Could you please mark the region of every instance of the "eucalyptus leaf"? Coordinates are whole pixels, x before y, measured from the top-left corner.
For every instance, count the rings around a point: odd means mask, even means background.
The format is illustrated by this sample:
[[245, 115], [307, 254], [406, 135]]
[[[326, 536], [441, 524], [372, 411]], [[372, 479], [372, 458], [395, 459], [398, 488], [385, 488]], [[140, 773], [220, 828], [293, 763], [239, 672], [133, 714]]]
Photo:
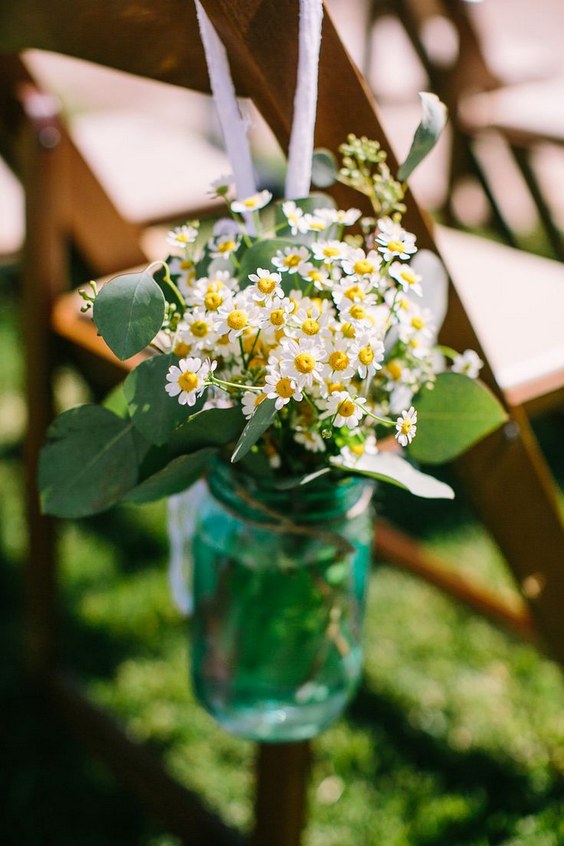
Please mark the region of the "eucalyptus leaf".
[[507, 419], [507, 415], [500, 402], [482, 382], [457, 373], [447, 372], [438, 375], [433, 390], [424, 389], [414, 400], [418, 415], [416, 436], [409, 448], [409, 454], [416, 460], [424, 463], [437, 464], [452, 460], [503, 424]]
[[265, 398], [258, 406], [255, 412], [246, 425], [239, 439], [232, 456], [230, 460], [234, 463], [242, 459], [259, 439], [272, 423], [276, 415], [275, 402], [277, 400]]
[[143, 350], [151, 342], [162, 327], [165, 308], [165, 299], [162, 291], [158, 284], [148, 272], [144, 271], [139, 273], [131, 273], [115, 277], [102, 288], [96, 297], [93, 308], [93, 317], [99, 332], [109, 347], [120, 360], [124, 360]]
[[239, 407], [230, 408], [215, 408], [204, 410], [192, 415], [186, 422], [172, 433], [169, 442], [170, 455], [179, 455], [192, 452], [208, 446], [223, 446], [238, 439], [245, 425], [245, 419]]
[[[131, 418], [135, 426], [152, 444], [159, 445], [165, 444], [176, 427], [185, 421], [190, 411], [187, 407], [179, 404], [176, 398], [171, 397], [165, 392], [166, 377], [169, 367], [177, 361], [176, 357], [170, 354], [156, 356], [143, 362], [128, 375], [124, 383], [124, 392]], [[205, 401], [202, 396], [200, 404]]]
[[311, 178], [312, 184], [319, 188], [326, 188], [331, 186], [337, 181], [338, 169], [338, 165], [336, 157], [330, 150], [323, 148], [319, 148], [313, 151], [312, 164], [312, 174]]
[[150, 476], [130, 491], [123, 501], [140, 504], [153, 501], [179, 493], [187, 489], [203, 475], [212, 457], [216, 454], [216, 450], [212, 448], [206, 448], [188, 455], [184, 455], [173, 459], [162, 469]]
[[338, 458], [332, 459], [332, 463], [346, 472], [367, 476], [392, 484], [405, 489], [417, 496], [424, 498], [435, 498], [454, 499], [454, 493], [451, 487], [445, 483], [418, 470], [408, 461], [398, 454], [389, 452], [379, 452], [373, 455], [363, 455], [353, 467], [350, 466]]
[[39, 469], [39, 484], [43, 512], [60, 517], [73, 518], [87, 516], [103, 511], [121, 499], [137, 483], [138, 471], [137, 450], [132, 433], [133, 427], [131, 421], [122, 419], [105, 408], [94, 405], [86, 405], [66, 411], [55, 420], [47, 432], [46, 444], [41, 453]]
[[422, 111], [421, 121], [415, 132], [409, 152], [405, 160], [398, 170], [397, 179], [401, 181], [406, 181], [416, 168], [434, 147], [446, 124], [448, 112], [446, 107], [435, 94], [428, 92], [420, 92], [421, 105]]

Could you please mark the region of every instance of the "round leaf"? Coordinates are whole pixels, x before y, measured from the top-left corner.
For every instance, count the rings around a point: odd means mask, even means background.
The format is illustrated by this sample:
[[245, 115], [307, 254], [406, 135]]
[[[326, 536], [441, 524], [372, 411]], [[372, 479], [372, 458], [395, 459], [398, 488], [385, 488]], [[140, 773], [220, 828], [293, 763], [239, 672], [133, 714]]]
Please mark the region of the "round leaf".
[[432, 390], [423, 390], [414, 401], [418, 413], [417, 434], [409, 448], [410, 456], [424, 463], [437, 464], [449, 461], [457, 457], [500, 426], [507, 420], [507, 416], [501, 404], [484, 384], [461, 374], [446, 372], [439, 375]]
[[141, 351], [151, 342], [162, 327], [165, 308], [165, 299], [161, 289], [149, 273], [143, 272], [118, 276], [108, 282], [99, 292], [94, 302], [93, 317], [99, 332], [109, 347], [120, 360], [124, 360]]
[[205, 448], [189, 455], [184, 455], [174, 459], [161, 470], [149, 477], [136, 487], [125, 497], [125, 502], [144, 503], [153, 501], [182, 492], [188, 488], [199, 478], [203, 475], [211, 459], [217, 451], [212, 448]]
[[334, 155], [330, 150], [323, 148], [319, 148], [314, 150], [312, 162], [312, 184], [319, 188], [326, 188], [331, 186], [336, 182], [338, 173], [338, 166], [337, 161]]
[[266, 398], [261, 402], [253, 415], [249, 420], [241, 435], [233, 453], [231, 460], [234, 463], [242, 459], [259, 439], [272, 423], [276, 415], [275, 400]]
[[39, 484], [43, 512], [57, 516], [73, 518], [92, 515], [108, 508], [119, 500], [137, 483], [137, 455], [132, 433], [132, 422], [118, 417], [107, 409], [93, 405], [86, 405], [65, 412], [57, 418], [48, 430], [46, 444], [41, 453], [39, 472]]
[[373, 455], [363, 455], [353, 468], [338, 459], [333, 459], [332, 463], [345, 471], [374, 478], [403, 488], [415, 495], [424, 498], [437, 498], [454, 499], [454, 493], [448, 484], [420, 471], [398, 454], [387, 452], [380, 452]]

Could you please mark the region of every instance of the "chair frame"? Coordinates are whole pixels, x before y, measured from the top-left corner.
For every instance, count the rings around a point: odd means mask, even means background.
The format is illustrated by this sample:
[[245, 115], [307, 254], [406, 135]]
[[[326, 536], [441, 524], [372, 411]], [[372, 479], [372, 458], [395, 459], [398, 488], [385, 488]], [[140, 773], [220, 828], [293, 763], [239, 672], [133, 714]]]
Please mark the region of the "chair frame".
[[[51, 382], [54, 357], [54, 340], [50, 316], [68, 281], [68, 242], [73, 239], [103, 273], [143, 262], [135, 228], [115, 220], [113, 208], [81, 159], [54, 110], [41, 112], [33, 98], [41, 96], [22, 72], [13, 58], [8, 60], [16, 97], [0, 103], [0, 120], [9, 113], [13, 143], [4, 144], [22, 179], [26, 196], [27, 237], [22, 264], [22, 276], [28, 407], [32, 409], [26, 441], [26, 499], [28, 506], [29, 546], [27, 569], [27, 655], [33, 677], [87, 745], [141, 798], [171, 831], [192, 844], [240, 844], [241, 836], [204, 808], [199, 798], [169, 777], [158, 760], [124, 734], [109, 717], [89, 701], [58, 660], [56, 523], [40, 514], [35, 480], [39, 452], [52, 414]], [[531, 576], [531, 545], [536, 559], [543, 560], [542, 587], [521, 612], [452, 574], [403, 535], [384, 526], [378, 529], [375, 554], [425, 577], [468, 605], [549, 649], [556, 658], [564, 659], [561, 580], [564, 534], [550, 480], [522, 409], [515, 407], [509, 427], [491, 436], [458, 464], [464, 480], [489, 530], [505, 553], [519, 584]], [[245, 69], [246, 90], [286, 149], [290, 133], [297, 45], [297, 18], [292, 0], [203, 0], [204, 7], [227, 47], [237, 80]], [[257, 745], [255, 825], [250, 846], [298, 846], [306, 817], [306, 789], [311, 757], [310, 743]], [[388, 147], [371, 95], [343, 47], [329, 16], [325, 15], [320, 66], [319, 107], [316, 143], [336, 151], [345, 130], [380, 139]], [[451, 286], [449, 311], [443, 331], [443, 341], [460, 348], [474, 347], [484, 356], [456, 292]], [[88, 188], [98, 197], [100, 216], [119, 228], [119, 236], [104, 245], [103, 256], [89, 243], [95, 215], [84, 197]], [[409, 196], [405, 225], [417, 234], [420, 246], [437, 252], [428, 221]], [[353, 195], [343, 186], [336, 186], [336, 199], [346, 207]], [[504, 399], [487, 364], [484, 376], [496, 394]], [[280, 31], [286, 31], [288, 51], [275, 50]], [[177, 18], [170, 8], [172, 28]], [[176, 10], [184, 15], [185, 3]], [[511, 489], [511, 501], [503, 494]]]

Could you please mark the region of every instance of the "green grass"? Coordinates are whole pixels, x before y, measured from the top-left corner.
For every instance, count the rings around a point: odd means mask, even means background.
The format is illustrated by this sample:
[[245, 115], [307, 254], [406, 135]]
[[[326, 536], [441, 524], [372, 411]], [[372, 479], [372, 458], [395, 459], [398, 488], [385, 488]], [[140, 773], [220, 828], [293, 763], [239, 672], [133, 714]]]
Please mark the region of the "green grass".
[[[558, 846], [564, 843], [563, 784], [564, 765], [563, 680], [557, 667], [530, 647], [507, 636], [483, 620], [459, 608], [431, 588], [381, 564], [373, 573], [366, 631], [366, 679], [345, 717], [316, 741], [306, 846]], [[61, 579], [64, 653], [67, 662], [79, 673], [90, 695], [115, 713], [131, 733], [159, 750], [174, 776], [200, 792], [210, 806], [243, 831], [251, 826], [251, 744], [226, 736], [194, 702], [187, 680], [189, 626], [172, 607], [167, 585], [163, 504], [148, 507], [114, 509], [109, 514], [63, 526]], [[23, 425], [18, 324], [11, 290], [0, 288], [0, 555], [0, 625], [5, 654], [0, 673], [3, 706], [0, 733], [0, 843], [28, 846], [39, 844], [177, 846], [178, 841], [165, 831], [95, 762], [76, 745], [57, 716], [46, 711], [26, 683], [22, 667], [22, 563], [25, 550], [20, 450]], [[459, 565], [509, 595], [514, 589], [495, 549], [472, 520], [461, 497], [453, 504], [416, 503], [400, 491], [387, 493], [380, 507], [416, 530], [434, 550], [452, 556]], [[561, 480], [564, 459], [558, 420], [545, 419], [539, 431]], [[82, 387], [67, 373], [63, 382], [64, 402], [82, 394]]]

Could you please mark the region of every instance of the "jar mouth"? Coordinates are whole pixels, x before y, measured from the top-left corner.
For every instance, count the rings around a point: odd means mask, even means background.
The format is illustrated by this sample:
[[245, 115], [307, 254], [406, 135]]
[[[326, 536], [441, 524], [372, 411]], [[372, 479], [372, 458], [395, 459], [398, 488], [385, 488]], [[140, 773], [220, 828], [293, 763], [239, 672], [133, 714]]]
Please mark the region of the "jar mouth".
[[250, 475], [240, 471], [221, 459], [215, 459], [208, 482], [212, 494], [218, 501], [254, 521], [271, 522], [278, 514], [280, 520], [290, 519], [297, 523], [324, 522], [344, 517], [352, 511], [356, 514], [365, 509], [369, 504], [374, 486], [368, 478], [350, 476], [337, 478], [332, 474], [325, 475], [304, 485], [286, 489], [275, 488]]

